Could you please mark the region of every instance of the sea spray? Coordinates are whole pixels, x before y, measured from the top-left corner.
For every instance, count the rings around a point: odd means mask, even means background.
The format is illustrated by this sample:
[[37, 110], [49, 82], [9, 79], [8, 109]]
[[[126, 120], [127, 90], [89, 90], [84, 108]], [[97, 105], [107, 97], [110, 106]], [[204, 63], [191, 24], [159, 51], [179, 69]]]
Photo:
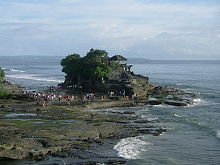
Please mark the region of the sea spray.
[[114, 146], [114, 149], [119, 152], [118, 153], [119, 157], [122, 157], [128, 159], [138, 159], [141, 152], [146, 151], [148, 147], [153, 145], [153, 144], [147, 141], [144, 141], [140, 139], [140, 136], [136, 137], [131, 137], [123, 139], [119, 142], [116, 144], [118, 145]]
[[220, 138], [220, 130], [217, 130], [216, 136], [219, 140]]

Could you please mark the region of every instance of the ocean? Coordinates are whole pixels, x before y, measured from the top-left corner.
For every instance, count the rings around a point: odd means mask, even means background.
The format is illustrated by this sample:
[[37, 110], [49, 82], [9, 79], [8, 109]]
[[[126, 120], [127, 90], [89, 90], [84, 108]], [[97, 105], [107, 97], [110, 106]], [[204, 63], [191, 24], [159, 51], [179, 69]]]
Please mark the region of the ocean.
[[[144, 119], [152, 120], [156, 119], [160, 121], [158, 125], [167, 127], [168, 131], [159, 136], [145, 135], [121, 139], [112, 149], [116, 151], [119, 157], [127, 159], [126, 165], [184, 165], [188, 164], [201, 165], [215, 165], [220, 164], [220, 60], [208, 61], [196, 60], [192, 61], [164, 60], [158, 60], [128, 59], [127, 63], [133, 65], [131, 70], [136, 74], [140, 74], [144, 76], [148, 76], [150, 83], [157, 85], [172, 87], [195, 93], [198, 97], [196, 104], [185, 107], [178, 107], [166, 105], [158, 106], [149, 106], [114, 108], [104, 110], [107, 111], [131, 111], [139, 115]], [[7, 80], [14, 83], [19, 84], [23, 87], [31, 88], [35, 90], [43, 90], [50, 86], [54, 86], [64, 81], [65, 74], [61, 72], [60, 60], [66, 57], [56, 56], [0, 56], [0, 67], [5, 70]]]
[[57, 84], [64, 82], [65, 75], [62, 71], [61, 73], [62, 68], [60, 64], [61, 59], [66, 57], [56, 56], [46, 56], [48, 57], [42, 56], [0, 56], [0, 67], [5, 70], [6, 76], [5, 78], [10, 82], [18, 84], [23, 87], [26, 88], [33, 90], [45, 90], [47, 87], [52, 86], [57, 86]]

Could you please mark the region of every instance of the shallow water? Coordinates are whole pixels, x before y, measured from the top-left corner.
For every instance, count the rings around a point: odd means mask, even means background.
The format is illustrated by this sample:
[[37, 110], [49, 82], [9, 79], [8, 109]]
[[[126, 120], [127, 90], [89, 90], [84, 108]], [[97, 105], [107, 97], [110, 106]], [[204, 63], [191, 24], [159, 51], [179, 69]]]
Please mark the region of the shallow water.
[[13, 114], [9, 114], [5, 115], [5, 118], [13, 118], [26, 117], [33, 117], [38, 115], [36, 114], [27, 114], [29, 113], [24, 114], [20, 114], [12, 113]]

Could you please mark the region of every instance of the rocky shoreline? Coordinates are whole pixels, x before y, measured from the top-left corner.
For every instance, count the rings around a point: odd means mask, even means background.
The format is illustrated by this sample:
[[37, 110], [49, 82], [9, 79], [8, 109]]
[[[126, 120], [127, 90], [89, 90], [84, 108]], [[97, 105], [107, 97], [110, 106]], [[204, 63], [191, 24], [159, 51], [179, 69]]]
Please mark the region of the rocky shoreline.
[[[158, 135], [167, 130], [165, 128], [159, 127], [148, 124], [159, 121], [151, 121], [143, 120], [133, 112], [126, 112], [107, 114], [97, 114], [92, 112], [92, 108], [122, 106], [128, 106], [129, 101], [120, 102], [120, 101], [103, 102], [98, 104], [88, 105], [90, 106], [77, 107], [65, 105], [62, 106], [52, 105], [45, 107], [40, 107], [41, 113], [36, 113], [39, 109], [39, 107], [32, 102], [25, 102], [15, 101], [11, 102], [5, 101], [0, 103], [5, 105], [0, 109], [1, 113], [0, 132], [0, 142], [1, 140], [0, 149], [0, 157], [3, 159], [22, 159], [26, 157], [30, 157], [34, 160], [45, 160], [50, 155], [63, 158], [64, 157], [71, 157], [75, 155], [72, 150], [77, 150], [77, 153], [83, 153], [91, 147], [91, 145], [104, 145], [109, 140], [119, 140], [126, 137], [139, 135], [140, 134], [147, 134]], [[108, 159], [112, 161], [120, 159], [115, 157], [114, 160]], [[79, 158], [84, 156], [79, 154]]]
[[[112, 150], [113, 147], [120, 139], [128, 137], [137, 136], [143, 134], [150, 134], [154, 136], [157, 136], [168, 130], [168, 129], [160, 125], [160, 121], [156, 120], [147, 120], [142, 118], [135, 113], [135, 111], [123, 111], [117, 112], [111, 111], [108, 113], [97, 113], [94, 109], [102, 109], [116, 107], [143, 106], [147, 101], [146, 99], [142, 100], [108, 100], [99, 100], [84, 104], [86, 103], [79, 102], [78, 104], [68, 105], [65, 103], [61, 104], [56, 100], [49, 103], [44, 107], [37, 105], [35, 101], [28, 99], [16, 100], [18, 99], [0, 99], [0, 155], [0, 163], [6, 160], [18, 160], [28, 158], [26, 161], [45, 161], [52, 157], [54, 157], [64, 161], [59, 164], [86, 164], [84, 163], [91, 164], [101, 163], [112, 164], [124, 164], [126, 160], [118, 157], [116, 152], [112, 155], [104, 154], [97, 151], [104, 148], [104, 150], [110, 146]], [[163, 98], [168, 96], [172, 93], [162, 92], [158, 89], [150, 92], [155, 96], [163, 94]], [[186, 93], [182, 93], [175, 91], [175, 95], [186, 95]], [[19, 91], [15, 85], [12, 91]], [[75, 162], [70, 162], [74, 159], [69, 160], [66, 158], [74, 158]], [[54, 164], [51, 159], [48, 164]], [[196, 96], [190, 95], [193, 99]], [[159, 98], [154, 101], [158, 102]], [[152, 105], [156, 102], [150, 104]]]

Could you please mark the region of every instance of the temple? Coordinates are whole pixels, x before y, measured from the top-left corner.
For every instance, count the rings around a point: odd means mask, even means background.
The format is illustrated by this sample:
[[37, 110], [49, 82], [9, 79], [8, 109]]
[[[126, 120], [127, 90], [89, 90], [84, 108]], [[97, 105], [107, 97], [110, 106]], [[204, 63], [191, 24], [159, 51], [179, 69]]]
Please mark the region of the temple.
[[[149, 78], [141, 75], [137, 75], [133, 73], [132, 69], [132, 65], [127, 65], [129, 64], [125, 63], [127, 60], [126, 58], [120, 55], [115, 55], [114, 57], [102, 59], [102, 62], [108, 64], [114, 61], [116, 65], [112, 69], [107, 78], [101, 80], [97, 80], [91, 84], [91, 82], [89, 81], [84, 81], [80, 80], [80, 77], [78, 77], [78, 84], [74, 85], [74, 87], [78, 87], [82, 88], [83, 91], [88, 92], [111, 92], [118, 95], [122, 93], [130, 98], [135, 96], [138, 97], [146, 97], [147, 91], [149, 88]], [[66, 85], [64, 86], [70, 86], [72, 85], [70, 81], [69, 81], [67, 76], [64, 84]]]

